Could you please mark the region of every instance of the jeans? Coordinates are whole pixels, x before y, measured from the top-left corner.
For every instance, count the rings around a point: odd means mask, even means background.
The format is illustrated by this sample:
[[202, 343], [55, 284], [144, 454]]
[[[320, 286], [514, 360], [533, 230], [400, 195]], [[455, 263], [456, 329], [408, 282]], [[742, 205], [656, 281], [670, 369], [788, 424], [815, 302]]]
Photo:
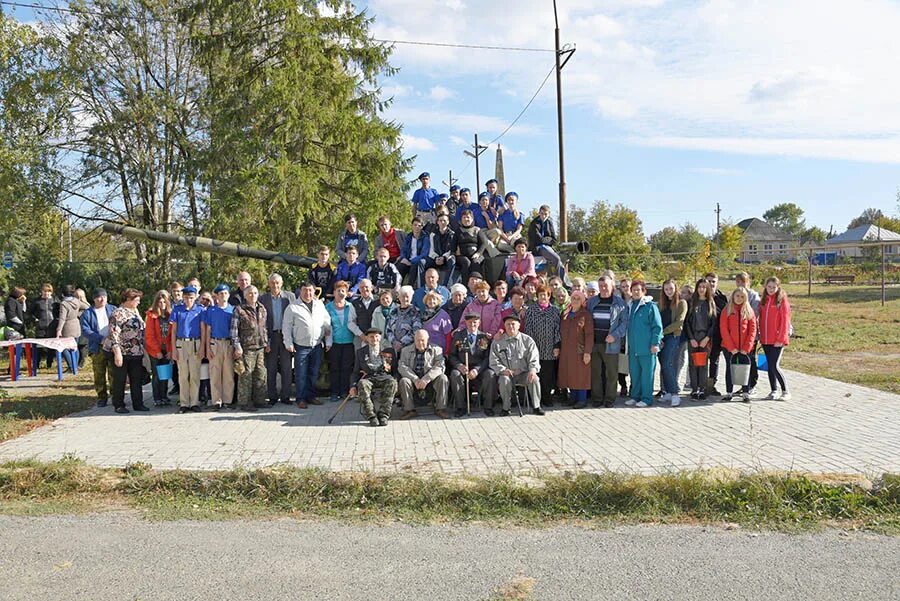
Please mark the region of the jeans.
[[679, 338], [672, 334], [666, 334], [663, 339], [663, 345], [660, 354], [661, 375], [663, 384], [662, 388], [664, 392], [675, 395], [679, 393], [679, 389], [677, 379], [677, 373], [675, 367], [680, 344]]
[[321, 345], [310, 347], [294, 345], [295, 352], [294, 373], [296, 392], [296, 398], [298, 402], [314, 400], [316, 396], [315, 387], [322, 361], [323, 350]]
[[551, 246], [539, 245], [537, 249], [533, 254], [545, 258], [548, 264], [555, 266], [558, 275], [564, 282], [566, 279], [566, 273], [564, 265], [559, 255]]

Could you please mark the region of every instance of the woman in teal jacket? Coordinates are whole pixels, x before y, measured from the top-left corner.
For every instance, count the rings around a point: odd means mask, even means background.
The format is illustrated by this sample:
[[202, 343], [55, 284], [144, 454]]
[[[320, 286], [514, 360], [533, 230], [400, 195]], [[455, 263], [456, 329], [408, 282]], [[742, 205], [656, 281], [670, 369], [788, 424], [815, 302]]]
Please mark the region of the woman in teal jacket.
[[630, 399], [625, 404], [629, 406], [646, 407], [652, 405], [654, 376], [657, 365], [657, 355], [662, 339], [662, 324], [661, 315], [657, 305], [650, 296], [646, 296], [646, 284], [640, 280], [634, 280], [631, 285], [632, 301], [627, 333], [629, 364], [631, 383]]

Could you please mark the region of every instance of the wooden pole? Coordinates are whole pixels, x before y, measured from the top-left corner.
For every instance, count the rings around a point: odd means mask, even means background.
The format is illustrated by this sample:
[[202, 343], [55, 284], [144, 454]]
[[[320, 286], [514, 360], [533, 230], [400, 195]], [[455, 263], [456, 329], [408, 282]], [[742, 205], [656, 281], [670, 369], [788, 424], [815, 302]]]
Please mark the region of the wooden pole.
[[813, 255], [813, 250], [811, 247], [809, 251], [808, 262], [808, 297], [811, 297], [812, 269]]

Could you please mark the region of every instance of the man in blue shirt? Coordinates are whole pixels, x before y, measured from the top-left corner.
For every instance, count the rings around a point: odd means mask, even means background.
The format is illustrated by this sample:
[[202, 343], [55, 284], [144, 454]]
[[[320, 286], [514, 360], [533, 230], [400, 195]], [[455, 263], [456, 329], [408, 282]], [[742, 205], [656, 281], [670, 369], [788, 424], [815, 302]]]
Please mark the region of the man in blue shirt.
[[485, 184], [489, 199], [489, 207], [495, 220], [505, 208], [503, 197], [498, 192], [498, 181], [495, 179], [490, 179]]
[[204, 311], [201, 319], [203, 344], [206, 356], [209, 361], [210, 381], [210, 406], [216, 410], [220, 410], [226, 403], [230, 403], [234, 392], [233, 348], [230, 337], [230, 328], [234, 307], [229, 304], [230, 290], [226, 284], [222, 283], [215, 287], [214, 292], [216, 303]]
[[426, 308], [424, 298], [428, 292], [434, 291], [440, 294], [443, 300], [441, 307], [450, 299], [450, 292], [448, 288], [439, 283], [440, 274], [435, 268], [430, 268], [425, 271], [424, 278], [424, 283], [422, 287], [417, 289], [414, 294], [412, 300], [413, 305], [420, 311], [425, 311]]
[[183, 290], [183, 304], [174, 306], [170, 318], [170, 334], [175, 351], [173, 357], [179, 365], [179, 396], [180, 412], [185, 413], [190, 411], [199, 412], [200, 364], [205, 354], [201, 339], [201, 320], [204, 310], [196, 303], [197, 289], [192, 286], [185, 286]]
[[336, 272], [336, 281], [346, 281], [350, 287], [350, 294], [356, 294], [360, 281], [366, 277], [366, 265], [356, 260], [358, 255], [356, 247], [348, 247], [346, 253], [346, 260], [339, 263]]
[[412, 232], [404, 241], [399, 260], [396, 265], [401, 275], [405, 279], [408, 275], [410, 285], [417, 288], [420, 284], [420, 279], [430, 252], [430, 237], [424, 233], [423, 220], [416, 216], [412, 221]]
[[424, 171], [419, 177], [421, 184], [421, 188], [415, 191], [412, 198], [413, 210], [413, 217], [419, 217], [426, 224], [434, 223], [434, 210], [439, 196], [438, 192], [430, 187], [430, 174]]
[[514, 192], [509, 192], [506, 196], [506, 209], [501, 212], [498, 220], [498, 224], [501, 230], [499, 238], [498, 248], [505, 252], [513, 252], [512, 246], [517, 239], [521, 237], [521, 233], [524, 226], [524, 215], [517, 208], [518, 195]]
[[[467, 188], [462, 188], [460, 191], [460, 201], [455, 213], [450, 214], [454, 217], [455, 221], [451, 223], [453, 226], [453, 223], [458, 224], [461, 220], [462, 212], [467, 209], [472, 211], [474, 220], [474, 215], [478, 207], [476, 204], [472, 203], [470, 190]], [[475, 225], [478, 225], [477, 220], [475, 220]]]

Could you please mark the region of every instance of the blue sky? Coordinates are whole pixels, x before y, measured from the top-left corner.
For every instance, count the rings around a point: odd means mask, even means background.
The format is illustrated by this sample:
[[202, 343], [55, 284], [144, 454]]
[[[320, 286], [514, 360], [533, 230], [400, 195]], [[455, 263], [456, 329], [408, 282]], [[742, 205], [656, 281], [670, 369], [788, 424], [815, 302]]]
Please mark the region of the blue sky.
[[[774, 204], [793, 201], [805, 209], [808, 224], [840, 231], [867, 206], [895, 214], [900, 174], [900, 94], [900, 3], [889, 0], [695, 0], [559, 0], [562, 41], [578, 47], [564, 74], [566, 156], [569, 203], [585, 207], [601, 198], [637, 209], [647, 234], [689, 221], [708, 233], [715, 229], [715, 204], [721, 202], [724, 218], [736, 221], [761, 214]], [[508, 52], [398, 45], [391, 60], [400, 73], [382, 82], [383, 94], [395, 98], [387, 116], [404, 124], [405, 153], [418, 155], [413, 175], [427, 169], [440, 189], [451, 168], [462, 185], [475, 189], [475, 168], [462, 152], [477, 132], [484, 143], [500, 134], [525, 105], [553, 65], [553, 52]], [[373, 34], [380, 38], [553, 49], [552, 0], [369, 0], [356, 3], [375, 18]], [[552, 75], [531, 108], [500, 141], [504, 149], [507, 189], [518, 191], [524, 209], [550, 204], [556, 214], [558, 185], [555, 82]], [[482, 183], [493, 173], [494, 149], [482, 154]], [[28, 9], [5, 9], [23, 22], [36, 18]]]
[[[715, 202], [721, 202], [724, 217], [736, 220], [760, 215], [777, 202], [795, 202], [806, 210], [808, 224], [838, 231], [869, 205], [894, 214], [900, 173], [900, 84], [894, 76], [900, 69], [900, 3], [885, 1], [771, 1], [559, 0], [563, 42], [574, 42], [578, 51], [563, 73], [568, 196], [570, 204], [589, 206], [595, 199], [606, 199], [638, 210], [647, 233], [690, 220], [704, 231], [715, 230]], [[475, 186], [474, 170], [461, 152], [477, 130], [482, 141], [497, 136], [525, 105], [551, 67], [554, 54], [443, 49], [397, 45], [392, 61], [401, 73], [382, 83], [386, 94], [395, 97], [390, 116], [405, 124], [407, 154], [418, 154], [415, 171], [427, 170], [445, 180], [449, 168], [460, 174], [463, 185]], [[371, 0], [358, 4], [376, 18], [374, 32], [379, 38], [553, 48], [553, 16], [551, 0]], [[508, 189], [516, 190], [526, 209], [548, 202], [556, 211], [558, 182], [554, 77], [525, 115], [502, 140]], [[493, 170], [493, 150], [482, 158], [482, 183]]]

